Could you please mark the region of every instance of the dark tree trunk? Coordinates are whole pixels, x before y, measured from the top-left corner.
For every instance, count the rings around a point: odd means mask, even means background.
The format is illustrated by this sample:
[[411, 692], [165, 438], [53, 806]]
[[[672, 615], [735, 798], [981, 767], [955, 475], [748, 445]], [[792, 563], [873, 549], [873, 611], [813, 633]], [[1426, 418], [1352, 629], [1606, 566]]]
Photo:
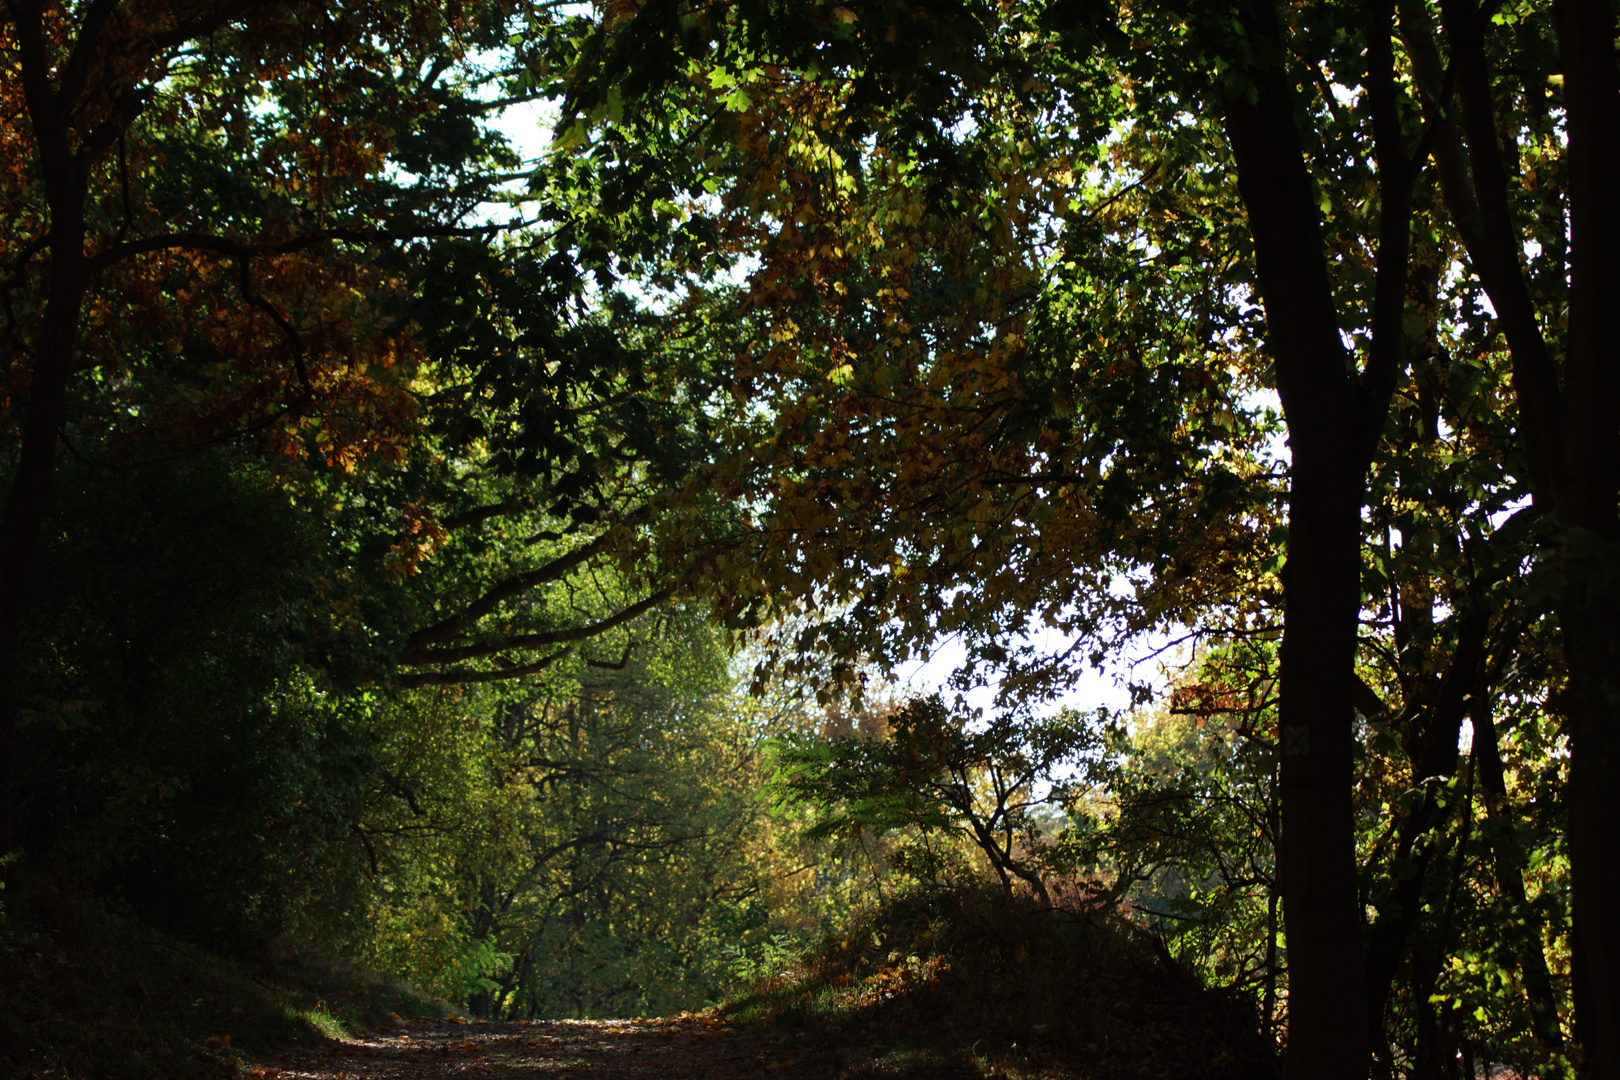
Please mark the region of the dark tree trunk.
[[[1377, 1041], [1390, 990], [1422, 910], [1422, 894], [1430, 882], [1433, 863], [1446, 847], [1441, 829], [1450, 812], [1442, 807], [1439, 788], [1429, 782], [1422, 801], [1415, 805], [1399, 825], [1396, 858], [1410, 861], [1414, 871], [1394, 885], [1386, 902], [1380, 904], [1379, 918], [1368, 934], [1367, 968], [1369, 1037]], [[1484, 660], [1485, 616], [1471, 611], [1462, 618], [1454, 656], [1432, 705], [1418, 714], [1408, 748], [1414, 763], [1413, 780], [1417, 785], [1434, 778], [1455, 776], [1458, 763], [1457, 747], [1462, 721], [1468, 711], [1469, 693], [1480, 684]], [[1463, 828], [1467, 827], [1469, 809], [1464, 811]], [[1420, 1005], [1420, 1019], [1427, 1007]]]
[[1554, 8], [1564, 77], [1569, 141], [1570, 299], [1557, 498], [1567, 590], [1560, 612], [1569, 666], [1568, 714], [1571, 743], [1568, 813], [1575, 945], [1577, 1029], [1587, 1077], [1620, 1080], [1620, 813], [1611, 789], [1620, 768], [1620, 591], [1614, 580], [1620, 545], [1620, 342], [1614, 319], [1620, 308], [1620, 206], [1616, 186], [1620, 173], [1620, 81], [1616, 68], [1614, 7], [1606, 0], [1559, 0]]
[[1546, 1049], [1557, 1052], [1564, 1049], [1554, 990], [1542, 947], [1542, 929], [1540, 915], [1529, 904], [1523, 877], [1525, 857], [1514, 835], [1489, 685], [1483, 682], [1472, 698], [1473, 739], [1472, 750], [1487, 811], [1487, 833], [1493, 856], [1494, 874], [1501, 892], [1511, 905], [1513, 925], [1509, 940], [1520, 965], [1536, 1038]]
[[26, 104], [35, 137], [38, 166], [48, 200], [50, 265], [41, 339], [33, 353], [18, 466], [0, 518], [0, 853], [11, 850], [17, 840], [14, 813], [17, 708], [14, 666], [21, 631], [23, 593], [49, 497], [68, 386], [72, 375], [87, 281], [84, 204], [86, 165], [70, 144], [71, 89], [52, 87], [50, 56], [38, 11], [26, 15], [13, 10]]
[[1341, 477], [1323, 476], [1304, 463], [1296, 440], [1290, 511], [1284, 634], [1279, 665], [1280, 685], [1282, 842], [1279, 857], [1289, 969], [1289, 1077], [1360, 1077], [1366, 1069], [1363, 933], [1354, 859], [1352, 711], [1347, 684], [1354, 660], [1359, 574], [1355, 560], [1359, 499], [1346, 496]]
[[[1513, 361], [1514, 387], [1537, 505], [1554, 511], [1560, 528], [1559, 562], [1568, 586], [1560, 611], [1570, 682], [1566, 699], [1571, 752], [1568, 810], [1574, 924], [1571, 939], [1577, 1024], [1586, 1077], [1620, 1080], [1620, 960], [1620, 814], [1605, 788], [1620, 766], [1620, 600], [1612, 576], [1620, 544], [1620, 349], [1613, 315], [1620, 307], [1620, 203], [1614, 194], [1620, 172], [1620, 77], [1616, 70], [1614, 8], [1605, 0], [1556, 0], [1554, 12], [1565, 84], [1570, 215], [1568, 336], [1561, 381], [1538, 325], [1520, 260], [1523, 239], [1512, 218], [1484, 46], [1485, 22], [1476, 0], [1443, 0], [1446, 29], [1463, 117], [1470, 178], [1456, 152], [1437, 147], [1446, 201], [1467, 246], [1469, 258], [1501, 319]], [[1438, 85], [1438, 56], [1416, 33], [1412, 54], [1431, 86]]]
[[1294, 119], [1294, 92], [1281, 63], [1283, 50], [1272, 8], [1240, 9], [1240, 22], [1264, 59], [1250, 69], [1254, 98], [1239, 94], [1226, 103], [1225, 124], [1255, 245], [1257, 273], [1292, 456], [1283, 638], [1280, 657], [1281, 839], [1279, 858], [1289, 970], [1289, 1040], [1286, 1069], [1288, 1078], [1361, 1080], [1368, 1064], [1363, 928], [1354, 855], [1352, 685], [1360, 602], [1359, 548], [1365, 485], [1367, 407], [1339, 332], [1313, 193]]

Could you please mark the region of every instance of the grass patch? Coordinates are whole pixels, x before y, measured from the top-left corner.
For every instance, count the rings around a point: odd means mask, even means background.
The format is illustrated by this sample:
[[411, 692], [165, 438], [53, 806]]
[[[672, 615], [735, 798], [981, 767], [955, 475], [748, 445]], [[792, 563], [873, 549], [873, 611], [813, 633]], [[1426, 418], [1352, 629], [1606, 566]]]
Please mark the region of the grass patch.
[[1276, 1055], [1261, 1032], [1258, 1010], [1245, 994], [1207, 987], [1173, 961], [1140, 930], [1114, 915], [1039, 908], [1032, 900], [990, 889], [916, 891], [893, 899], [722, 1008], [722, 1014], [744, 1023], [781, 1026], [824, 1048], [835, 1048], [855, 1072], [1050, 1076], [1082, 1071], [1086, 1077], [1173, 1077], [1177, 1080], [1242, 1080], [1277, 1076]]
[[92, 897], [45, 880], [23, 880], [7, 890], [7, 922], [0, 926], [0, 1075], [23, 1079], [217, 1077], [240, 1074], [247, 1062], [290, 1046], [314, 1044], [374, 1027], [391, 1016], [446, 1016], [449, 1007], [405, 986], [338, 963], [290, 955], [290, 948], [251, 963], [220, 957], [129, 918], [114, 914]]

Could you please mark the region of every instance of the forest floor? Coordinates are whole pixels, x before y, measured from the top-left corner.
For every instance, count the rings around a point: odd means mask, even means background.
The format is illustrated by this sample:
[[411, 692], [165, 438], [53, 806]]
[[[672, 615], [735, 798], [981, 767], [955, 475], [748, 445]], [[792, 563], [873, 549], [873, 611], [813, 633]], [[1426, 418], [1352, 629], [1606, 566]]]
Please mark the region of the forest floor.
[[967, 1080], [984, 1076], [1076, 1076], [1056, 1067], [1014, 1072], [988, 1063], [930, 1060], [928, 1055], [862, 1047], [858, 1052], [809, 1032], [793, 1033], [730, 1022], [709, 1013], [657, 1019], [466, 1023], [452, 1019], [406, 1019], [363, 1036], [331, 1041], [319, 1048], [292, 1052], [273, 1064], [251, 1066], [249, 1072], [258, 1080], [426, 1080], [449, 1076], [474, 1080], [540, 1080], [559, 1076], [576, 1080], [723, 1080], [760, 1076], [780, 1080], [885, 1078]]
[[0, 925], [0, 1076], [28, 1080], [589, 1080], [984, 1080], [1276, 1080], [1275, 1050], [1261, 1034], [1253, 1002], [1242, 992], [1211, 988], [1119, 920], [1066, 914], [985, 893], [926, 895], [895, 902], [850, 922], [844, 937], [830, 939], [716, 1008], [659, 1019], [490, 1022], [464, 1020], [446, 1003], [369, 972], [307, 953], [227, 959], [105, 907], [89, 895], [35, 881]]

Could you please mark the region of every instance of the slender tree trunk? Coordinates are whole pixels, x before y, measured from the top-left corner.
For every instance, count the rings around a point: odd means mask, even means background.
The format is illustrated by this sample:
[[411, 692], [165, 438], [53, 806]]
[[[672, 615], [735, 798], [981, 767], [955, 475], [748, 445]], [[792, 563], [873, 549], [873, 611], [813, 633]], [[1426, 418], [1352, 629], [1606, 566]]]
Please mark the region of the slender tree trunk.
[[1419, 1014], [1418, 1040], [1415, 1050], [1418, 1077], [1450, 1078], [1456, 1075], [1459, 1048], [1463, 1040], [1457, 1028], [1457, 1014], [1451, 1013], [1443, 1030], [1431, 1001], [1452, 946], [1452, 927], [1461, 894], [1473, 819], [1474, 770], [1471, 758], [1466, 770], [1466, 793], [1462, 805], [1462, 827], [1451, 847], [1451, 864], [1441, 915], [1430, 950], [1415, 949], [1411, 964], [1417, 975], [1413, 1002]]
[[[1484, 46], [1485, 21], [1476, 0], [1442, 0], [1452, 65], [1462, 106], [1471, 179], [1465, 175], [1452, 133], [1442, 134], [1437, 152], [1447, 204], [1468, 247], [1469, 257], [1499, 315], [1512, 356], [1521, 432], [1538, 505], [1554, 510], [1561, 529], [1559, 560], [1568, 586], [1560, 611], [1570, 681], [1567, 699], [1571, 753], [1568, 812], [1574, 923], [1571, 938], [1577, 1021], [1587, 1077], [1620, 1079], [1620, 816], [1606, 788], [1620, 767], [1620, 601], [1612, 577], [1620, 546], [1620, 339], [1613, 320], [1620, 303], [1620, 204], [1613, 195], [1620, 170], [1620, 76], [1616, 70], [1614, 9], [1608, 0], [1556, 0], [1554, 10], [1565, 91], [1569, 176], [1569, 322], [1561, 382], [1539, 327], [1520, 261], [1522, 237], [1513, 220], [1491, 98], [1492, 91]], [[1414, 32], [1412, 54], [1433, 90], [1440, 80], [1439, 58], [1420, 32]]]
[[[1442, 807], [1437, 787], [1427, 786], [1423, 800], [1412, 808], [1400, 825], [1395, 858], [1411, 862], [1413, 872], [1393, 885], [1387, 902], [1381, 903], [1378, 920], [1369, 930], [1367, 960], [1369, 1037], [1378, 1040], [1388, 996], [1422, 910], [1422, 895], [1430, 880], [1431, 868], [1446, 846], [1443, 827], [1451, 812]], [[1421, 784], [1432, 778], [1455, 776], [1458, 768], [1457, 745], [1470, 694], [1480, 684], [1484, 662], [1485, 616], [1476, 610], [1463, 614], [1452, 661], [1429, 705], [1416, 716], [1407, 746], [1413, 762], [1413, 784]], [[1465, 816], [1461, 827], [1470, 827]]]
[[1510, 943], [1519, 960], [1536, 1038], [1547, 1050], [1562, 1051], [1563, 1041], [1551, 979], [1542, 949], [1541, 920], [1528, 901], [1523, 879], [1524, 855], [1514, 837], [1490, 689], [1483, 684], [1472, 697], [1473, 751], [1487, 814], [1487, 835], [1492, 849], [1494, 873], [1500, 890], [1510, 903], [1515, 930]]
[[1411, 995], [1416, 1015], [1416, 1026], [1413, 1062], [1410, 1074], [1412, 1080], [1445, 1080], [1445, 1073], [1436, 1051], [1439, 1040], [1439, 1025], [1436, 1006], [1429, 1001], [1435, 983], [1426, 970], [1421, 971], [1414, 962], [1411, 983]]
[[51, 86], [49, 57], [37, 10], [28, 19], [14, 11], [26, 103], [35, 138], [38, 165], [48, 201], [50, 265], [41, 336], [32, 358], [18, 466], [0, 518], [0, 853], [16, 844], [15, 804], [17, 702], [14, 661], [21, 634], [23, 594], [49, 497], [67, 391], [73, 370], [87, 280], [85, 253], [84, 168], [70, 145], [69, 105]]
[[1564, 78], [1569, 139], [1571, 287], [1563, 401], [1558, 499], [1567, 590], [1560, 614], [1569, 666], [1568, 712], [1571, 746], [1568, 811], [1575, 945], [1577, 1036], [1582, 1045], [1586, 1077], [1620, 1080], [1620, 813], [1611, 790], [1620, 765], [1620, 587], [1613, 581], [1620, 552], [1620, 342], [1614, 319], [1620, 308], [1620, 206], [1615, 189], [1620, 168], [1620, 77], [1616, 70], [1614, 7], [1606, 0], [1559, 0], [1554, 7]]
[[[1267, 932], [1263, 1010], [1265, 1037], [1275, 1047], [1275, 1022], [1277, 1001], [1279, 906], [1278, 883], [1275, 876], [1268, 889]], [[1273, 786], [1279, 783], [1274, 777]]]
[[1285, 1073], [1292, 1080], [1362, 1080], [1368, 1061], [1363, 931], [1354, 854], [1352, 682], [1360, 601], [1359, 547], [1364, 489], [1365, 410], [1338, 327], [1315, 204], [1295, 123], [1293, 89], [1280, 63], [1283, 52], [1273, 8], [1261, 4], [1238, 12], [1245, 31], [1274, 57], [1249, 69], [1255, 92], [1226, 102], [1225, 124], [1255, 245], [1257, 272], [1292, 454], [1283, 636], [1279, 668], [1281, 842], [1279, 860], [1289, 971], [1289, 1041]]

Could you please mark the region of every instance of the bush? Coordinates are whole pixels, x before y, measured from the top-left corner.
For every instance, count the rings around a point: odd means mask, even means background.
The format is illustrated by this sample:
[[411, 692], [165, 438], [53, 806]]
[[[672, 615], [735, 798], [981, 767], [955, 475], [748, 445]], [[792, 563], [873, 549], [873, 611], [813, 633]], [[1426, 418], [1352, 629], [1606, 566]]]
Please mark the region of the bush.
[[737, 1018], [808, 1025], [844, 1045], [873, 1044], [880, 1053], [904, 1051], [934, 1059], [972, 1057], [1040, 1065], [1083, 1063], [1088, 1077], [1267, 1078], [1276, 1074], [1274, 1050], [1262, 1036], [1259, 1014], [1252, 999], [1237, 991], [1207, 988], [1171, 959], [1161, 944], [1110, 911], [1064, 907], [1062, 888], [1054, 888], [1056, 907], [992, 886], [906, 890], [864, 913], [815, 949], [759, 981], [750, 993], [727, 1005], [724, 1011]]

